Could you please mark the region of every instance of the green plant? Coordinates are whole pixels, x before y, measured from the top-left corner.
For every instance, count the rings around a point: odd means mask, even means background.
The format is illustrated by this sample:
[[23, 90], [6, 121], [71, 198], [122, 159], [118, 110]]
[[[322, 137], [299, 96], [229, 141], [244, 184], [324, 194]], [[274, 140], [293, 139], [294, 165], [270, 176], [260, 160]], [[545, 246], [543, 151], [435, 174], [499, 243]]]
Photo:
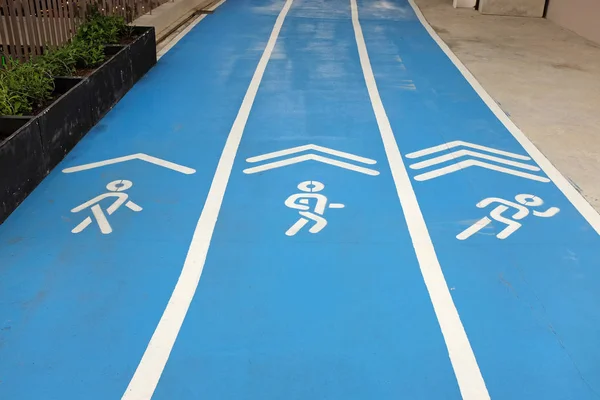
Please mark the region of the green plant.
[[15, 60], [9, 60], [5, 69], [8, 78], [9, 88], [16, 92], [21, 92], [30, 99], [33, 105], [40, 105], [51, 97], [51, 94], [54, 89], [54, 80], [51, 73], [42, 66], [31, 62], [21, 63]]
[[49, 71], [52, 76], [69, 76], [74, 74], [77, 68], [91, 68], [101, 65], [105, 58], [104, 45], [118, 43], [122, 37], [131, 37], [133, 33], [133, 28], [127, 25], [124, 18], [120, 16], [103, 15], [99, 10], [97, 5], [91, 5], [88, 9], [85, 20], [70, 43], [61, 47], [48, 49], [45, 54], [35, 59], [35, 64]]
[[39, 107], [49, 100], [54, 89], [54, 81], [51, 73], [42, 66], [33, 62], [29, 62], [21, 63], [15, 60], [9, 59], [4, 68], [0, 69], [0, 82], [2, 82], [2, 113], [6, 113], [10, 115], [19, 115], [31, 111], [33, 107]]
[[117, 16], [108, 16], [100, 13], [97, 6], [90, 6], [85, 20], [70, 43], [57, 48], [48, 48], [43, 55], [36, 58], [32, 61], [22, 63], [2, 56], [0, 68], [0, 115], [22, 115], [42, 106], [50, 99], [54, 88], [54, 76], [70, 76], [74, 74], [77, 68], [91, 68], [100, 65], [105, 59], [104, 46], [110, 44], [118, 44], [123, 37], [132, 37], [133, 29], [127, 25], [124, 18]]
[[74, 74], [78, 58], [77, 51], [70, 44], [60, 47], [46, 50], [45, 54], [36, 58], [34, 62], [49, 71], [52, 76], [69, 76]]
[[26, 96], [22, 94], [11, 91], [5, 81], [5, 75], [0, 73], [0, 115], [21, 115], [30, 111], [31, 111], [31, 107]]
[[70, 43], [70, 47], [76, 63], [76, 66], [80, 68], [90, 68], [102, 64], [105, 58], [103, 45], [98, 43], [89, 43], [77, 38]]
[[51, 76], [70, 76], [74, 74], [77, 68], [91, 68], [100, 65], [104, 60], [104, 46], [100, 44], [87, 42], [76, 37], [72, 42], [61, 47], [47, 50], [45, 54], [36, 58], [33, 62], [50, 72]]
[[100, 13], [97, 6], [90, 6], [87, 12], [85, 21], [80, 27], [75, 35], [75, 39], [94, 44], [117, 44], [122, 36], [127, 32], [128, 28], [124, 18], [120, 16], [104, 15]]

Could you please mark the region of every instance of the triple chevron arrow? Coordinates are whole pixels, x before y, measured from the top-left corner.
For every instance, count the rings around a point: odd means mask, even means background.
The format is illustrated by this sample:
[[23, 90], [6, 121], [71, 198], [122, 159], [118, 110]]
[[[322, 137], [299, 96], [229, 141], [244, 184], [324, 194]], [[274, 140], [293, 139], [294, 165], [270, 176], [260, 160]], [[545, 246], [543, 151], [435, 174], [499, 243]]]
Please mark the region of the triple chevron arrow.
[[[424, 160], [410, 165], [410, 169], [419, 170], [438, 165], [450, 161], [456, 161], [453, 163], [415, 176], [414, 179], [418, 181], [424, 181], [432, 179], [471, 167], [479, 167], [532, 180], [546, 183], [551, 181], [546, 177], [524, 171], [541, 171], [538, 166], [515, 160], [530, 161], [530, 157], [493, 148], [462, 141], [454, 141], [418, 151], [406, 155], [407, 158], [414, 159], [427, 156], [462, 146], [477, 150], [464, 149], [455, 151], [449, 153]], [[483, 151], [497, 155], [486, 154], [478, 151]], [[457, 160], [462, 157], [469, 157], [463, 160]], [[492, 163], [486, 161], [492, 161]]]

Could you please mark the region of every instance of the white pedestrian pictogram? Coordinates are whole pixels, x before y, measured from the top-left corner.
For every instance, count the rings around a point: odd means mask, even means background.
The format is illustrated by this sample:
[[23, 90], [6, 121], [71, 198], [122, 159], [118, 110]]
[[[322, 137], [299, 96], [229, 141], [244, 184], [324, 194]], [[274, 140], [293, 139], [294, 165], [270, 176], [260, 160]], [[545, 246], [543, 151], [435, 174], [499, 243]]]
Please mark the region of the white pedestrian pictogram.
[[[132, 181], [124, 180], [117, 180], [109, 183], [106, 187], [110, 192], [98, 196], [72, 209], [71, 212], [76, 213], [91, 207], [91, 211], [97, 222], [101, 232], [104, 234], [111, 234], [112, 228], [108, 221], [106, 216], [99, 203], [106, 198], [113, 197], [117, 199], [106, 209], [106, 214], [111, 215], [123, 205], [135, 212], [143, 211], [141, 207], [128, 199], [128, 194], [124, 193], [125, 190], [130, 189], [133, 185]], [[75, 234], [80, 233], [92, 223], [92, 219], [89, 215], [78, 225], [71, 232]]]
[[[539, 207], [545, 203], [540, 197], [529, 194], [520, 194], [514, 197], [517, 203], [503, 199], [493, 197], [487, 198], [476, 204], [477, 208], [484, 208], [493, 203], [500, 203], [490, 213], [489, 217], [484, 217], [456, 236], [460, 240], [465, 240], [467, 239], [491, 223], [493, 220], [508, 225], [495, 236], [499, 239], [505, 239], [519, 229], [523, 225], [519, 221], [526, 217], [530, 212], [529, 207]], [[552, 217], [558, 213], [560, 209], [556, 207], [551, 207], [544, 211], [533, 210], [532, 214], [537, 217], [548, 218]], [[511, 207], [517, 211], [512, 215], [508, 217], [503, 214], [510, 209]]]
[[[313, 221], [314, 225], [308, 231], [313, 234], [320, 232], [327, 224], [327, 220], [323, 216], [326, 209], [329, 208], [339, 209], [344, 208], [344, 204], [336, 203], [332, 203], [328, 204], [328, 200], [325, 195], [318, 193], [323, 190], [325, 186], [321, 182], [315, 181], [306, 181], [299, 184], [298, 188], [303, 192], [292, 195], [285, 200], [285, 205], [290, 208], [299, 210], [300, 218], [297, 222], [286, 231], [286, 236], [293, 236], [299, 232], [308, 222]], [[312, 210], [310, 204], [312, 198], [316, 201]]]

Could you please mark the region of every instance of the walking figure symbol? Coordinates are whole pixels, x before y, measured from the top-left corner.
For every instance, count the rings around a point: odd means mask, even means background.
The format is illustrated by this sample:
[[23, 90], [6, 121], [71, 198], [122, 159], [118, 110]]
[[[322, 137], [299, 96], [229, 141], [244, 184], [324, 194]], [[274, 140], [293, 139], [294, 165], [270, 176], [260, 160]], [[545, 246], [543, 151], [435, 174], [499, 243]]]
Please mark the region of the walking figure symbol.
[[[285, 232], [286, 236], [295, 236], [308, 222], [313, 221], [314, 225], [309, 230], [310, 233], [315, 234], [321, 231], [327, 225], [327, 221], [323, 216], [326, 209], [329, 208], [339, 209], [344, 208], [344, 204], [338, 203], [328, 203], [327, 197], [322, 194], [317, 193], [323, 190], [325, 186], [321, 182], [315, 181], [306, 181], [299, 184], [298, 187], [302, 192], [289, 196], [285, 202], [285, 205], [290, 208], [299, 210], [300, 219]], [[315, 203], [311, 211], [311, 200], [314, 199]]]
[[[480, 201], [476, 206], [479, 208], [484, 208], [493, 203], [500, 203], [490, 213], [489, 217], [484, 217], [456, 236], [456, 238], [464, 241], [488, 225], [494, 220], [508, 225], [495, 236], [499, 239], [504, 240], [519, 229], [523, 225], [517, 220], [521, 220], [527, 216], [530, 211], [528, 207], [539, 207], [545, 203], [540, 197], [529, 194], [520, 194], [514, 197], [517, 203], [503, 199], [492, 197]], [[551, 207], [544, 211], [539, 211], [535, 210], [532, 212], [534, 216], [545, 218], [551, 218], [561, 210], [556, 207]], [[502, 215], [511, 208], [516, 209], [515, 213], [509, 217]]]
[[[100, 229], [103, 234], [111, 234], [112, 228], [106, 216], [99, 203], [105, 198], [114, 197], [117, 199], [106, 210], [107, 215], [111, 215], [123, 205], [135, 212], [139, 212], [144, 209], [133, 202], [128, 200], [128, 194], [124, 193], [125, 190], [130, 189], [134, 184], [130, 181], [126, 180], [116, 180], [108, 184], [106, 188], [109, 192], [98, 196], [72, 209], [71, 212], [76, 213], [84, 210], [90, 207], [93, 216], [96, 220]], [[92, 218], [88, 216], [70, 232], [77, 234], [81, 232], [89, 226], [92, 222]]]

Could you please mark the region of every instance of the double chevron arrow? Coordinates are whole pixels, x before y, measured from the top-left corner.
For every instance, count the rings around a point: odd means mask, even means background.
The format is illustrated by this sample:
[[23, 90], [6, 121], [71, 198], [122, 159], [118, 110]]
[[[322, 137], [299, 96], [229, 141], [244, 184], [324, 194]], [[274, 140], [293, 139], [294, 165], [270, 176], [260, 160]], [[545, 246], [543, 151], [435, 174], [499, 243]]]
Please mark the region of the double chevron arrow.
[[[409, 166], [412, 170], [421, 170], [451, 161], [457, 161], [451, 164], [425, 172], [415, 176], [414, 179], [418, 181], [425, 181], [455, 172], [463, 170], [469, 167], [479, 167], [523, 178], [546, 183], [551, 181], [546, 177], [525, 171], [537, 172], [541, 170], [538, 166], [523, 162], [531, 160], [530, 157], [510, 152], [484, 146], [462, 141], [453, 141], [447, 143], [417, 151], [406, 155], [408, 159], [415, 159], [424, 157], [441, 152], [450, 150], [457, 147], [466, 147], [471, 149], [462, 149], [414, 163]], [[458, 161], [462, 157], [468, 157], [468, 158]], [[485, 151], [485, 154], [479, 151]], [[493, 164], [487, 161], [493, 161]], [[491, 153], [496, 155], [486, 154]]]
[[[249, 163], [259, 163], [269, 161], [269, 162], [246, 169], [243, 172], [247, 174], [252, 174], [287, 166], [307, 161], [316, 161], [345, 169], [373, 176], [379, 175], [379, 171], [356, 164], [357, 163], [371, 165], [376, 164], [375, 160], [344, 152], [312, 144], [308, 144], [265, 154], [249, 158], [245, 161]], [[317, 153], [322, 153], [347, 160], [345, 161], [331, 158]], [[296, 154], [309, 151], [307, 154], [297, 155]], [[276, 161], [269, 160], [280, 159]]]

